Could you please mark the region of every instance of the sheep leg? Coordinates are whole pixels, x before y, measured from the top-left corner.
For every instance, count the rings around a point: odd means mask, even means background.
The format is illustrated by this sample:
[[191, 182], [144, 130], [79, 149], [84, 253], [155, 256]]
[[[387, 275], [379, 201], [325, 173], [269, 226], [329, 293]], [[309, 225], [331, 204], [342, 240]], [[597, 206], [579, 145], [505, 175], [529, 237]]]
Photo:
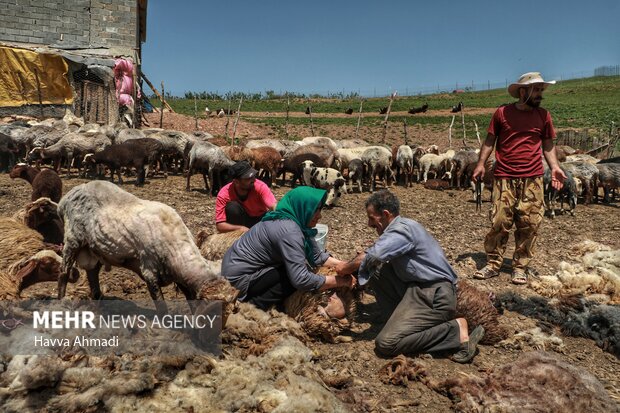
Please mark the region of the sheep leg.
[[[68, 281], [69, 275], [71, 273], [77, 258], [78, 249], [74, 249], [70, 247], [70, 241], [65, 243], [63, 249], [62, 270], [59, 276], [58, 281], [58, 300], [64, 298], [66, 291], [66, 286]], [[69, 233], [67, 240], [71, 240], [71, 236]]]
[[146, 176], [146, 169], [147, 168], [143, 167], [139, 169], [137, 178], [136, 185], [144, 185]]
[[190, 179], [192, 175], [193, 171], [190, 165], [190, 168], [188, 170], [186, 184], [186, 191], [190, 191]]
[[117, 171], [118, 178], [119, 180], [119, 184], [121, 184], [122, 186], [123, 183], [121, 171], [121, 170], [120, 166], [116, 171]]
[[102, 266], [101, 262], [97, 262], [94, 268], [90, 269], [86, 271], [89, 285], [91, 291], [91, 295], [94, 300], [100, 300], [103, 296], [101, 292], [99, 278], [99, 273]]

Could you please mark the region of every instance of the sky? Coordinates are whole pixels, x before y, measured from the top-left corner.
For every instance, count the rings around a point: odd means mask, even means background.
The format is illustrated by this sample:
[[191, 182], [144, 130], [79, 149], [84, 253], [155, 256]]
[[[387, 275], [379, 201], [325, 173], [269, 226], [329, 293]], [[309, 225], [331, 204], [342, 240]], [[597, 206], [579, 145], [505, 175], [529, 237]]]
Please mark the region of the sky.
[[148, 0], [147, 38], [142, 47], [142, 70], [155, 85], [165, 82], [166, 91], [181, 97], [186, 91], [237, 92], [291, 92], [324, 94], [339, 92], [384, 96], [396, 90], [401, 95], [469, 87], [473, 84], [475, 89], [505, 86], [527, 71], [540, 71], [547, 80], [591, 76], [595, 67], [620, 64], [620, 1], [616, 0], [523, 0], [519, 1], [481, 0], [454, 1], [440, 0], [373, 0], [315, 0], [309, 1], [283, 0], [192, 1], [180, 0]]

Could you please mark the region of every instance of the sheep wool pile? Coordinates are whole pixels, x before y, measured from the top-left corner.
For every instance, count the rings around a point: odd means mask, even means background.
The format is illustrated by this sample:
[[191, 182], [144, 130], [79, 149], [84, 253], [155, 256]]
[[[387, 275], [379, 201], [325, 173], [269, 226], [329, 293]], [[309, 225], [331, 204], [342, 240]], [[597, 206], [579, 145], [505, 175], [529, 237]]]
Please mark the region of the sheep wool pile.
[[596, 294], [595, 299], [612, 304], [620, 304], [620, 250], [615, 250], [608, 246], [590, 241], [585, 241], [573, 247], [572, 252], [576, 258], [576, 263], [561, 262], [558, 271], [552, 276], [543, 276], [538, 280], [532, 280], [531, 287], [538, 293], [547, 297], [553, 297], [559, 294], [565, 295], [582, 294], [587, 296]]

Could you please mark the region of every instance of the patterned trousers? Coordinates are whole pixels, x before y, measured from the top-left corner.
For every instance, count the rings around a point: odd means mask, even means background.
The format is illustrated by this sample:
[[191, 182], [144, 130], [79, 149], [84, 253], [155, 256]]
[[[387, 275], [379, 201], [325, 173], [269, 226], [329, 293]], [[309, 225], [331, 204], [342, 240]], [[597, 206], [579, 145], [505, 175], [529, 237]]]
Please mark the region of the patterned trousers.
[[543, 177], [535, 178], [496, 178], [493, 185], [493, 205], [489, 215], [493, 226], [485, 238], [484, 245], [487, 256], [487, 264], [495, 270], [499, 270], [502, 264], [510, 231], [514, 222], [515, 228], [515, 250], [512, 264], [513, 268], [526, 269], [532, 257], [539, 226], [543, 218]]

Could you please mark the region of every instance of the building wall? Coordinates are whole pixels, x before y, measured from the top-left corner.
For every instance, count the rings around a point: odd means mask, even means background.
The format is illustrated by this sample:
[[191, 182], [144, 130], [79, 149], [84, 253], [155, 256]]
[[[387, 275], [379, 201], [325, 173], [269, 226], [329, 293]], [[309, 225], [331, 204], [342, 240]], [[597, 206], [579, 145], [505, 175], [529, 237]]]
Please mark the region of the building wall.
[[128, 55], [138, 44], [137, 35], [137, 0], [0, 0], [0, 41], [28, 43], [59, 46], [65, 44], [81, 48], [112, 47], [127, 49]]

